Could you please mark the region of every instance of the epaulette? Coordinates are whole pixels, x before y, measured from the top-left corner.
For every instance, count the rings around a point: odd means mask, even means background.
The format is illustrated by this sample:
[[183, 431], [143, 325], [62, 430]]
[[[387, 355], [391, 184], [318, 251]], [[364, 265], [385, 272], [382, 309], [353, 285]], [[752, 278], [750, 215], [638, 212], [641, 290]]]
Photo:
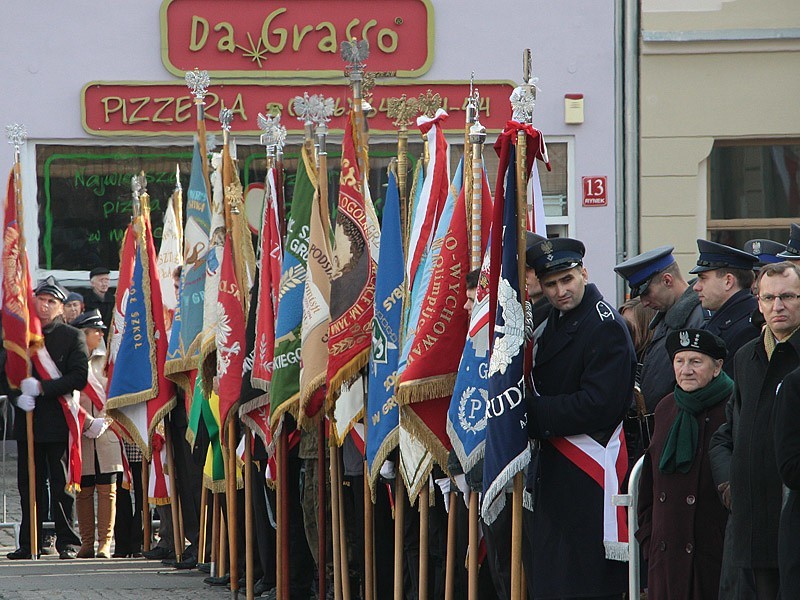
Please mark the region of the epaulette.
[[612, 308], [603, 300], [599, 300], [596, 305], [596, 310], [602, 322], [609, 319], [614, 320], [614, 314]]

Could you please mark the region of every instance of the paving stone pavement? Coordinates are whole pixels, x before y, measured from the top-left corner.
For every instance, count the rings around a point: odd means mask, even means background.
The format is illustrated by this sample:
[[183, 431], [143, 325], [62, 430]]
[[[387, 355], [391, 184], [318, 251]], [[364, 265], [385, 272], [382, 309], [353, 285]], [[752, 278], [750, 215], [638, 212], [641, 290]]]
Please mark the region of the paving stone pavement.
[[[0, 600], [144, 600], [157, 599], [182, 600], [199, 600], [231, 598], [231, 592], [226, 588], [213, 588], [203, 583], [204, 575], [195, 570], [179, 571], [165, 567], [159, 561], [148, 561], [144, 559], [127, 559], [59, 560], [57, 556], [43, 556], [39, 561], [9, 561], [4, 556], [16, 548], [14, 528], [0, 526]], [[5, 461], [2, 461], [3, 444], [0, 440], [0, 515], [5, 523], [19, 523], [21, 517], [18, 492], [16, 488], [16, 448], [13, 442], [5, 444]], [[243, 599], [246, 595], [242, 592], [238, 596]]]

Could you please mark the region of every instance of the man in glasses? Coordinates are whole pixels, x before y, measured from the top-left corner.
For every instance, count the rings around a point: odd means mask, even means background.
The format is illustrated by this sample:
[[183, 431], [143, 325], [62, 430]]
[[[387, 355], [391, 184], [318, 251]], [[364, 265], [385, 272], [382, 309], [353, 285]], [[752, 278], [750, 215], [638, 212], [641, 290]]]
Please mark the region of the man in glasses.
[[631, 298], [640, 297], [643, 305], [655, 309], [658, 313], [649, 326], [654, 330], [651, 343], [644, 357], [639, 384], [648, 412], [652, 413], [659, 401], [674, 390], [675, 383], [674, 370], [665, 345], [668, 334], [673, 331], [690, 328], [701, 329], [706, 318], [697, 294], [684, 279], [672, 254], [674, 246], [663, 246], [630, 258], [613, 269], [629, 283]]
[[777, 541], [779, 521], [782, 503], [782, 485], [775, 457], [773, 409], [776, 394], [785, 376], [800, 365], [800, 336], [795, 334], [800, 326], [800, 267], [789, 261], [765, 265], [759, 272], [756, 286], [759, 310], [764, 316], [765, 326], [760, 336], [745, 344], [734, 357], [735, 390], [726, 408], [727, 421], [713, 436], [709, 452], [714, 478], [724, 503], [731, 513], [723, 567], [739, 570], [739, 581], [753, 582], [758, 600], [778, 598], [779, 592], [778, 557]]

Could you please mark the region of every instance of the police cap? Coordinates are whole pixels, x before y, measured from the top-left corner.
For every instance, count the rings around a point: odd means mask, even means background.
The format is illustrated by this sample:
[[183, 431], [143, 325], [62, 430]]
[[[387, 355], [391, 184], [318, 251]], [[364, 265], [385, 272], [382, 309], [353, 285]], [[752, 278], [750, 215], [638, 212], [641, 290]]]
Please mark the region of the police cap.
[[93, 309], [80, 314], [71, 324], [72, 326], [83, 329], [84, 328], [93, 328], [103, 330], [108, 329], [104, 323], [99, 309]]
[[779, 254], [786, 251], [786, 245], [767, 239], [754, 239], [746, 242], [743, 248], [743, 250], [752, 254], [757, 257], [758, 262], [754, 267], [755, 271], [764, 265], [783, 261], [783, 258], [779, 258]]
[[648, 286], [651, 278], [673, 264], [675, 260], [672, 254], [674, 246], [662, 246], [633, 257], [614, 267], [615, 271], [627, 281], [631, 289], [631, 298], [635, 298], [644, 293]]
[[790, 227], [790, 236], [785, 250], [777, 255], [779, 259], [788, 260], [800, 260], [800, 226], [796, 224], [792, 223]]
[[41, 294], [49, 294], [58, 300], [63, 303], [65, 302], [68, 294], [66, 289], [62, 287], [59, 283], [53, 276], [49, 276], [37, 286], [34, 292], [37, 296]]
[[690, 273], [695, 274], [707, 271], [715, 270], [721, 268], [727, 268], [749, 270], [753, 270], [758, 261], [757, 257], [750, 253], [728, 246], [719, 243], [706, 240], [698, 239], [697, 242], [699, 253], [699, 257], [697, 261], [697, 266], [692, 269]]
[[526, 261], [530, 267], [534, 269], [538, 278], [551, 273], [562, 271], [582, 265], [583, 258], [585, 254], [585, 246], [581, 241], [569, 238], [554, 238], [540, 241], [530, 247], [526, 253]]

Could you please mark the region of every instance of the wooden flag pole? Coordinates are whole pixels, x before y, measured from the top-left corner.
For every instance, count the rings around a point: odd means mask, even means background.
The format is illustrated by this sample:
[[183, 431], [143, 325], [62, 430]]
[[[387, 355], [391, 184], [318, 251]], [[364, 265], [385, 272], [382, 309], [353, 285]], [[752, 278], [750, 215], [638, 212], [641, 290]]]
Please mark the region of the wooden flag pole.
[[143, 499], [142, 506], [143, 544], [143, 551], [149, 551], [151, 546], [151, 526], [152, 522], [151, 518], [149, 500], [149, 461], [143, 457], [142, 464], [142, 471], [141, 475], [143, 491], [142, 495]]
[[339, 495], [338, 490], [341, 486], [338, 477], [338, 471], [337, 467], [338, 459], [338, 454], [335, 450], [335, 446], [331, 446], [330, 451], [330, 475], [331, 481], [332, 545], [334, 572], [334, 592], [335, 600], [342, 600], [342, 567], [340, 547], [341, 547], [340, 536], [344, 533], [340, 531], [339, 508]]
[[229, 415], [227, 422], [227, 448], [228, 452], [227, 493], [227, 510], [228, 520], [227, 524], [228, 536], [231, 594], [234, 599], [238, 597], [239, 584], [238, 563], [238, 552], [237, 535], [238, 531], [237, 522], [237, 463], [234, 419]]
[[395, 508], [394, 539], [394, 595], [393, 600], [403, 600], [403, 585], [404, 543], [403, 545], [404, 531], [404, 518], [406, 497], [404, 481], [398, 469], [395, 479], [395, 495], [394, 504]]
[[207, 524], [208, 500], [208, 489], [201, 484], [201, 497], [200, 502], [199, 525], [198, 548], [198, 563], [204, 563], [207, 561], [206, 550], [205, 545], [206, 547], [207, 536], [206, 532]]
[[320, 598], [326, 598], [326, 551], [327, 547], [326, 532], [326, 511], [327, 506], [325, 456], [325, 415], [320, 413], [317, 433], [318, 437], [317, 474], [318, 497], [317, 518], [318, 542], [318, 589]]
[[[20, 159], [20, 147], [25, 142], [27, 135], [25, 128], [18, 124], [13, 124], [6, 127], [9, 142], [14, 146], [14, 157], [13, 174], [16, 210], [16, 217], [18, 222], [20, 257], [23, 264], [23, 275], [29, 273], [26, 248], [24, 225], [24, 209], [22, 195], [21, 164]], [[38, 511], [36, 497], [36, 476], [34, 448], [33, 412], [29, 410], [26, 414], [26, 437], [27, 459], [30, 550], [32, 559], [37, 561], [39, 552], [38, 533]], [[28, 352], [27, 367], [27, 377], [31, 377], [32, 369], [30, 359], [30, 348], [25, 348]], [[27, 309], [33, 310], [34, 306]]]
[[245, 513], [245, 562], [246, 596], [247, 600], [251, 600], [255, 597], [254, 592], [255, 579], [254, 578], [254, 554], [253, 541], [254, 529], [253, 525], [252, 468], [251, 442], [252, 438], [249, 427], [243, 424], [243, 431], [245, 442], [244, 457]]
[[212, 492], [213, 501], [212, 504], [212, 537], [210, 573], [211, 577], [220, 577], [219, 571], [220, 557], [219, 549], [220, 527], [220, 508], [219, 493]]
[[428, 596], [428, 590], [429, 528], [429, 484], [426, 480], [418, 496], [419, 524], [419, 562], [418, 585], [418, 600], [427, 600]]
[[347, 539], [344, 512], [343, 492], [342, 485], [342, 465], [340, 459], [340, 449], [337, 445], [331, 448], [336, 454], [336, 462], [335, 466], [338, 485], [336, 491], [338, 498], [338, 516], [340, 535], [341, 572], [342, 590], [342, 600], [351, 600], [351, 594], [349, 574], [349, 564], [347, 552]]
[[176, 474], [172, 440], [169, 425], [165, 419], [164, 424], [166, 453], [167, 455], [167, 468], [169, 469], [170, 485], [170, 504], [173, 527], [172, 526], [175, 557], [178, 562], [182, 561], [183, 547], [183, 540], [180, 529], [179, 500], [177, 489]]

